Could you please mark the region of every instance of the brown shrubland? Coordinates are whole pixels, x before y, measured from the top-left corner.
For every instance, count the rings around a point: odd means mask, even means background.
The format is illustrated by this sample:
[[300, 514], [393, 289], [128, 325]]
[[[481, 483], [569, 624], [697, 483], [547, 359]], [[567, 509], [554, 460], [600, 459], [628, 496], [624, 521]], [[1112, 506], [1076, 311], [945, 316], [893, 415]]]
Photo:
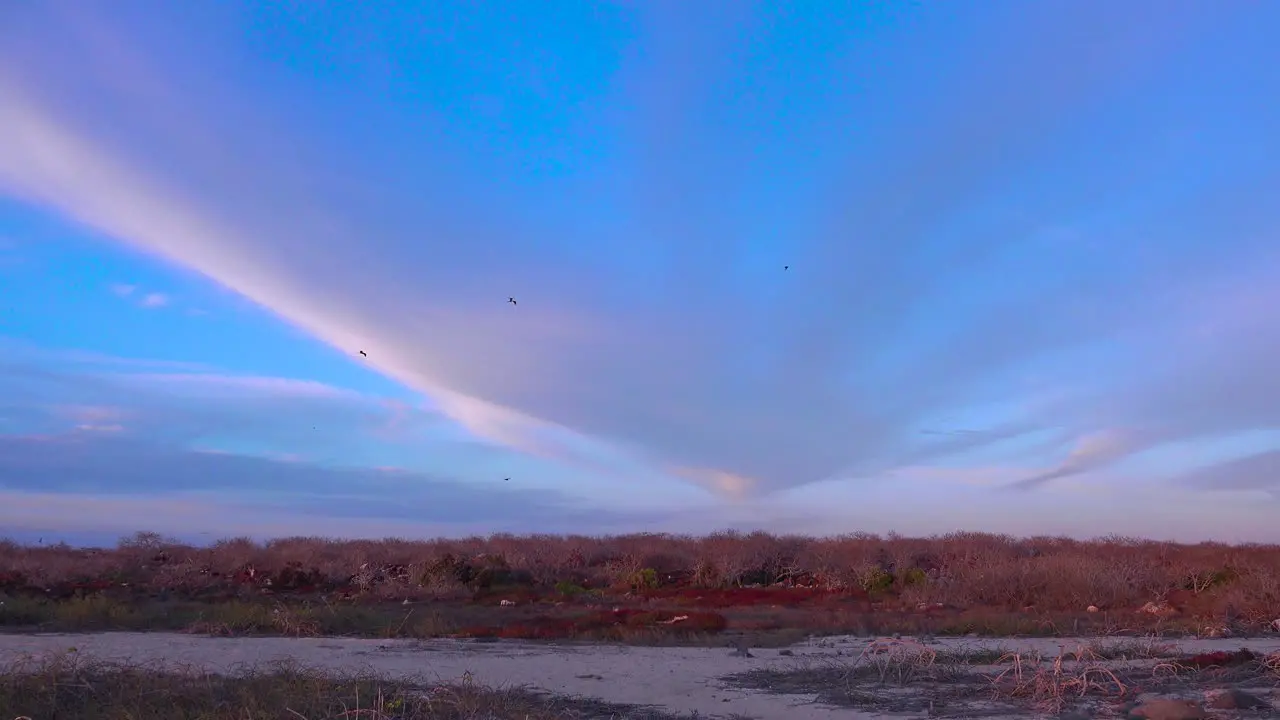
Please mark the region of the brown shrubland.
[[640, 534], [610, 537], [501, 535], [432, 541], [289, 538], [260, 542], [238, 537], [198, 547], [139, 532], [108, 549], [21, 545], [0, 540], [0, 627], [52, 631], [166, 629], [224, 635], [250, 634], [601, 640], [636, 643], [711, 642], [726, 644], [748, 633], [754, 642], [784, 644], [807, 634], [1098, 635], [1146, 633], [1227, 635], [1280, 631], [1280, 548], [1259, 545], [1177, 544], [1113, 537], [1090, 541], [1043, 537], [1026, 539], [971, 533], [922, 538], [861, 534], [824, 538], [723, 532], [703, 537]]
[[318, 538], [286, 538], [259, 543], [242, 538], [217, 541], [208, 547], [194, 547], [144, 532], [123, 540], [113, 550], [0, 543], [0, 580], [44, 587], [68, 583], [108, 580], [157, 591], [193, 589], [244, 573], [269, 576], [292, 572], [299, 584], [352, 585], [369, 592], [405, 586], [445, 595], [487, 584], [550, 586], [560, 583], [590, 589], [642, 584], [711, 587], [799, 585], [880, 593], [903, 603], [1077, 611], [1091, 605], [1101, 609], [1136, 609], [1149, 602], [1168, 603], [1172, 611], [1188, 605], [1247, 622], [1270, 623], [1280, 603], [1280, 547], [1207, 543], [1188, 545], [1114, 537], [1091, 541], [1046, 537], [1023, 539], [967, 532], [923, 539], [863, 534], [821, 538], [724, 532], [702, 537], [643, 534], [607, 537], [497, 535], [462, 539], [341, 541]]

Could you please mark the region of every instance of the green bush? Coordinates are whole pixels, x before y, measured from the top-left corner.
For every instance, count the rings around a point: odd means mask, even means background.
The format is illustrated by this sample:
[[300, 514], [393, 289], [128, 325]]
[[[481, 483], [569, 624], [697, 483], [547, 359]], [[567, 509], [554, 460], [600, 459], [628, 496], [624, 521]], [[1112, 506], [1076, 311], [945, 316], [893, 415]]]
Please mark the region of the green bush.
[[891, 573], [879, 568], [875, 568], [864, 573], [859, 580], [862, 589], [869, 593], [881, 593], [886, 592], [894, 586], [895, 578]]
[[567, 597], [572, 597], [587, 592], [586, 588], [572, 582], [566, 581], [556, 582], [555, 588], [556, 592]]
[[899, 579], [902, 585], [907, 586], [922, 584], [926, 583], [928, 579], [927, 573], [923, 570], [919, 568], [914, 567], [908, 569], [902, 573]]
[[630, 579], [630, 585], [634, 590], [649, 589], [656, 589], [659, 584], [657, 572], [651, 568], [645, 568], [634, 573]]
[[1213, 573], [1210, 579], [1210, 588], [1226, 586], [1240, 579], [1240, 572], [1236, 569], [1229, 566]]

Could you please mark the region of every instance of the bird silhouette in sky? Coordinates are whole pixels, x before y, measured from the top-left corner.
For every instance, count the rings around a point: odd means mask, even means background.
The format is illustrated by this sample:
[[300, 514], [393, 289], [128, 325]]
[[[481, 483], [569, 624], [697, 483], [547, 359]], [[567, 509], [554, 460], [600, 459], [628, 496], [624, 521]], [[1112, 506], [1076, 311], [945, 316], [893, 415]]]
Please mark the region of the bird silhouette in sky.
[[367, 357], [367, 353], [365, 351], [361, 350], [360, 349], [359, 354], [362, 356]]
[[790, 265], [784, 265], [784, 271], [789, 270]]
[[506, 478], [504, 478], [504, 482], [508, 481], [511, 479], [508, 477]]
[[518, 304], [514, 297], [509, 297], [508, 302], [511, 304], [516, 305]]

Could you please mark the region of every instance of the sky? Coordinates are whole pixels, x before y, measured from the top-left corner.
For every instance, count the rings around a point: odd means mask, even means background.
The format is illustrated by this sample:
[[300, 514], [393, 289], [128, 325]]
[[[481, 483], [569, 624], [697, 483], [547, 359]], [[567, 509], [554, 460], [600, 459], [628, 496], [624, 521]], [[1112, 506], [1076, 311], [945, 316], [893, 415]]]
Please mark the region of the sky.
[[187, 539], [230, 536], [425, 537], [497, 533], [699, 533], [728, 529], [814, 534], [982, 532], [1280, 542], [1280, 159], [1280, 3], [1089, 0], [985, 3], [560, 1], [355, 3], [227, 0], [92, 3], [52, 0], [0, 8], [0, 533], [19, 538], [111, 538], [145, 529]]

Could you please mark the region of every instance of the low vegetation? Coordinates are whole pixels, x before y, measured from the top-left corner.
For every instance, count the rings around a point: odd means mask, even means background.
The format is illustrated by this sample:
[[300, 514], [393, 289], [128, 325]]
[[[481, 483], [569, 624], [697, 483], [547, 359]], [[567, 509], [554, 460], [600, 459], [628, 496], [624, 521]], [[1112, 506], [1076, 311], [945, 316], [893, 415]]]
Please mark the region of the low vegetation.
[[1113, 537], [1094, 541], [959, 534], [921, 539], [861, 534], [826, 539], [723, 532], [700, 538], [644, 534], [615, 537], [513, 536], [427, 541], [339, 541], [295, 537], [261, 543], [235, 538], [199, 548], [141, 532], [110, 549], [0, 544], [0, 627], [16, 630], [180, 629], [213, 634], [357, 635], [390, 637], [573, 638], [649, 643], [724, 642], [727, 636], [750, 633], [756, 646], [799, 633], [1041, 635], [1184, 633], [1229, 635], [1280, 631], [1280, 548], [1256, 545], [1182, 545]]
[[[806, 662], [799, 658], [791, 668], [766, 668], [743, 672], [724, 678], [730, 685], [778, 694], [810, 694], [827, 704], [880, 712], [925, 713], [930, 717], [975, 717], [1010, 714], [1019, 716], [1028, 709], [1055, 715], [1070, 710], [1121, 716], [1153, 695], [1200, 705], [1198, 698], [1211, 698], [1225, 688], [1258, 688], [1261, 696], [1280, 683], [1280, 654], [1263, 655], [1246, 650], [1185, 655], [1175, 645], [1151, 639], [1126, 643], [1076, 643], [1053, 654], [982, 649], [971, 652], [943, 651], [909, 639], [885, 638], [871, 641], [857, 657]], [[1229, 691], [1241, 694], [1229, 708], [1248, 709], [1248, 702], [1259, 708], [1272, 709], [1267, 701], [1239, 690]]]
[[19, 662], [0, 669], [0, 717], [30, 720], [49, 718], [73, 718], [80, 720], [228, 720], [290, 718], [309, 720], [561, 720], [596, 718], [675, 720], [680, 717], [651, 709], [612, 704], [585, 698], [556, 697], [524, 688], [492, 689], [470, 682], [443, 684], [410, 680], [390, 681], [370, 675], [342, 676], [289, 664], [246, 669], [234, 676], [214, 675], [194, 668], [183, 671], [82, 659], [71, 653], [35, 661]]

